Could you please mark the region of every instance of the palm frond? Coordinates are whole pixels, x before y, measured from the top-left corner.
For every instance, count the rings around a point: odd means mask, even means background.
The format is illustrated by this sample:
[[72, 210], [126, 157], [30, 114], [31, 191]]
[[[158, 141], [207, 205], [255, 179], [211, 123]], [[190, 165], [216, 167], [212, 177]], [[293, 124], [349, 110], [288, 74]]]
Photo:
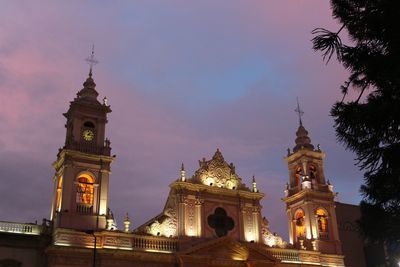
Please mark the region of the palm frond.
[[323, 28], [315, 28], [311, 33], [315, 35], [317, 35], [312, 38], [313, 48], [315, 51], [322, 51], [323, 53], [323, 60], [327, 63], [329, 62], [333, 54], [336, 53], [337, 58], [339, 62], [341, 61], [342, 57], [342, 46], [343, 48], [342, 42], [338, 34], [340, 31], [335, 33]]

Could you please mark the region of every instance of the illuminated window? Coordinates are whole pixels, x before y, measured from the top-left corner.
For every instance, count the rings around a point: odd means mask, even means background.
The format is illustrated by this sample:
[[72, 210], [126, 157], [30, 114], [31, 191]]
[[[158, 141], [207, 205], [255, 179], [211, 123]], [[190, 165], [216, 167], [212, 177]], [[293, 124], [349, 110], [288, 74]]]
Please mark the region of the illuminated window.
[[78, 177], [77, 182], [78, 182], [77, 186], [77, 190], [76, 201], [79, 204], [83, 204], [89, 206], [93, 204], [94, 184], [94, 179], [91, 175], [83, 174]]
[[305, 216], [303, 210], [297, 210], [295, 214], [295, 218], [296, 236], [299, 237], [304, 237], [305, 235]]
[[56, 200], [56, 210], [59, 211], [61, 210], [61, 201], [62, 187], [63, 177], [61, 176], [60, 175], [59, 180], [57, 185]]
[[321, 208], [316, 211], [318, 227], [320, 233], [328, 233], [328, 226], [327, 213]]

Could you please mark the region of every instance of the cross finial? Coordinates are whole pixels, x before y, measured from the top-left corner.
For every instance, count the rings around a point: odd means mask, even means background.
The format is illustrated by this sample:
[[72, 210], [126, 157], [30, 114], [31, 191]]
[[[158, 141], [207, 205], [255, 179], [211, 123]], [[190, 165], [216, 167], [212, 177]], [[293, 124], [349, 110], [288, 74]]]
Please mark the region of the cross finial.
[[298, 113], [299, 121], [300, 126], [302, 126], [302, 122], [301, 117], [302, 117], [304, 113], [303, 110], [302, 111], [299, 104], [299, 100], [297, 96], [297, 108], [295, 110], [296, 113]]
[[98, 63], [100, 62], [96, 59], [95, 60], [94, 53], [94, 43], [92, 46], [92, 51], [90, 56], [85, 59], [85, 60], [89, 65], [90, 66], [89, 77], [92, 77], [92, 70], [93, 66], [97, 64]]

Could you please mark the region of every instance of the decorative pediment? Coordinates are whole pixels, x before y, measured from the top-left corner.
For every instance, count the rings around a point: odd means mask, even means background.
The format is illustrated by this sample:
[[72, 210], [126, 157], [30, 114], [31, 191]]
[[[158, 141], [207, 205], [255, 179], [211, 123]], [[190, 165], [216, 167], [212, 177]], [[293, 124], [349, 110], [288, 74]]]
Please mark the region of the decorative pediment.
[[241, 178], [235, 173], [235, 167], [232, 163], [228, 164], [225, 160], [221, 152], [217, 149], [212, 159], [207, 161], [205, 158], [199, 161], [200, 168], [196, 171], [194, 175], [189, 181], [195, 183], [200, 183], [205, 185], [231, 189], [246, 189], [248, 190], [242, 182]]
[[187, 250], [180, 253], [186, 255], [203, 256], [208, 257], [216, 259], [226, 259], [243, 260], [247, 260], [249, 255], [248, 249], [239, 242], [235, 241], [228, 237], [224, 237], [215, 239], [201, 243]]
[[262, 244], [252, 244], [249, 247], [246, 243], [242, 243], [234, 240], [229, 237], [220, 237], [222, 238], [215, 239], [201, 243], [187, 250], [180, 253], [181, 255], [188, 256], [201, 257], [213, 259], [224, 260], [247, 261], [254, 261], [275, 262], [279, 261], [266, 252], [263, 252], [261, 248], [259, 249], [256, 248], [258, 245], [263, 246]]

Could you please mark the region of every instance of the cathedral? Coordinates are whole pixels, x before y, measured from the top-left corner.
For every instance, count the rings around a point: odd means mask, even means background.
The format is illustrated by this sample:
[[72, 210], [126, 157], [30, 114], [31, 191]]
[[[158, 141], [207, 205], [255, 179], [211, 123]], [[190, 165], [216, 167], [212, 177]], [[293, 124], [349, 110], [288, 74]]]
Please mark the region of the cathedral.
[[[295, 146], [287, 151], [288, 180], [281, 198], [286, 205], [287, 218], [289, 240], [285, 241], [271, 230], [267, 219], [264, 215], [260, 203], [264, 196], [259, 190], [254, 176], [251, 184], [246, 185], [236, 171], [236, 166], [226, 161], [221, 151], [217, 149], [212, 157], [200, 159], [198, 169], [192, 174], [187, 173], [182, 163], [179, 177], [169, 183], [170, 190], [163, 210], [135, 229], [131, 228], [128, 213], [125, 218], [123, 228], [117, 229], [112, 213], [109, 208], [109, 184], [114, 181], [110, 176], [113, 157], [111, 153], [111, 142], [106, 137], [107, 115], [112, 111], [105, 98], [99, 102], [95, 83], [91, 72], [64, 115], [66, 119], [65, 144], [59, 150], [53, 166], [55, 170], [51, 217], [42, 224], [28, 224], [9, 222], [0, 222], [0, 266], [44, 266], [55, 267], [92, 266], [169, 266], [173, 267], [228, 266], [258, 267], [265, 266], [365, 266], [347, 264], [342, 246], [333, 186], [324, 174], [324, 153], [319, 147], [312, 144], [307, 131], [300, 120], [295, 139]], [[352, 250], [355, 254], [358, 248], [354, 246]]]

